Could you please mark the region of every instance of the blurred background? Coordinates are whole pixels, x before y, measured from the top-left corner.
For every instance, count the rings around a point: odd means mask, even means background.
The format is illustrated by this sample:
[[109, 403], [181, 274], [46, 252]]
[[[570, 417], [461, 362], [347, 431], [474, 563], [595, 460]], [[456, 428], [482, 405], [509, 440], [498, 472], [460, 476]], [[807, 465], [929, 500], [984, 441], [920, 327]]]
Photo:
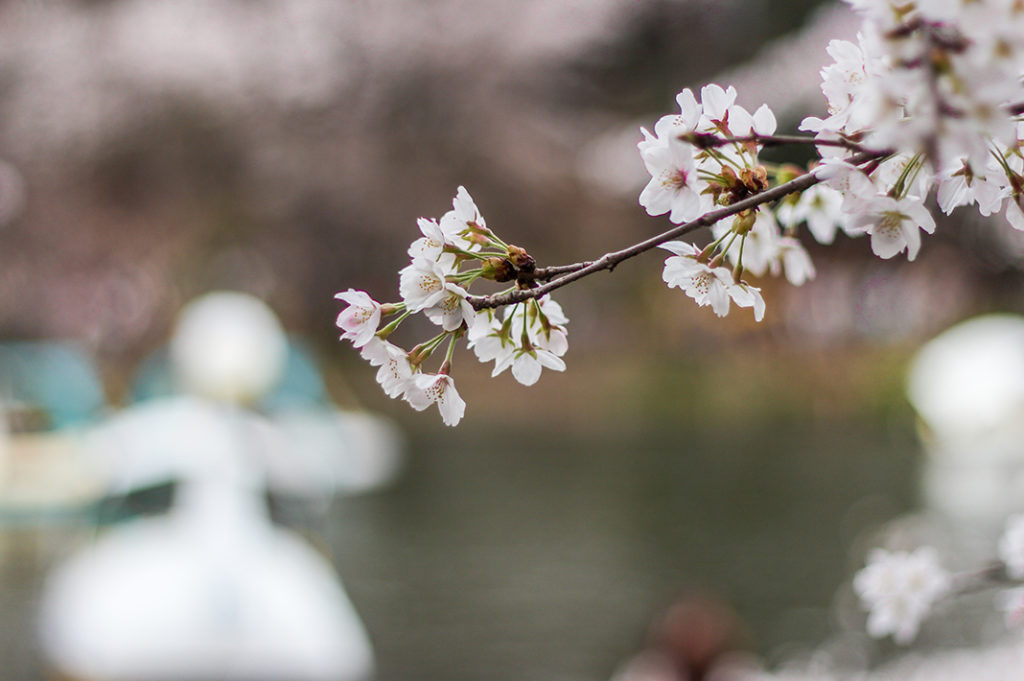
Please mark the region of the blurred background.
[[0, 665], [11, 678], [46, 679], [49, 667], [35, 631], [49, 572], [95, 539], [98, 483], [68, 462], [81, 433], [152, 394], [152, 363], [165, 349], [184, 304], [206, 292], [230, 288], [263, 300], [300, 344], [324, 403], [346, 414], [374, 414], [402, 444], [403, 467], [385, 482], [336, 496], [313, 522], [294, 529], [332, 561], [373, 645], [378, 679], [605, 679], [646, 644], [651, 622], [683, 593], [706, 592], [735, 611], [746, 647], [771, 664], [803, 655], [843, 627], [835, 596], [863, 557], [865, 537], [888, 520], [917, 507], [921, 449], [903, 387], [907, 363], [920, 344], [954, 322], [985, 311], [1024, 312], [1024, 238], [964, 213], [943, 220], [914, 263], [878, 260], [863, 239], [810, 247], [819, 277], [802, 288], [762, 281], [769, 312], [761, 325], [738, 313], [721, 321], [660, 282], [661, 257], [649, 253], [557, 295], [570, 318], [569, 370], [528, 389], [459, 353], [453, 369], [468, 412], [457, 430], [387, 399], [355, 352], [337, 340], [335, 292], [354, 286], [382, 301], [397, 299], [397, 277], [420, 216], [440, 217], [461, 183], [471, 192], [491, 228], [547, 265], [588, 259], [664, 231], [668, 221], [648, 217], [636, 202], [646, 176], [635, 147], [641, 126], [674, 109], [674, 93], [709, 82], [735, 85], [748, 109], [768, 101], [786, 132], [824, 107], [817, 80], [829, 38], [853, 36], [857, 26], [844, 4], [811, 0], [431, 0], [1, 0], [0, 5], [0, 346], [0, 397], [7, 405], [9, 439], [0, 552]]

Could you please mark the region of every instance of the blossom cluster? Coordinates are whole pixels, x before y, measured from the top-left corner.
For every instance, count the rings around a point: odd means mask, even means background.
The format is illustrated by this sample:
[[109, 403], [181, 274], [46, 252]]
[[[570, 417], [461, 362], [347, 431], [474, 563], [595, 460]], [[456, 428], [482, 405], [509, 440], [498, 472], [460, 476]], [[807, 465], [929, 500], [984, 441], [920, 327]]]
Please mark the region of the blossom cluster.
[[[756, 321], [763, 320], [766, 307], [758, 279], [767, 275], [783, 276], [795, 286], [815, 277], [815, 267], [801, 239], [802, 227], [820, 244], [831, 244], [839, 233], [869, 236], [872, 251], [881, 258], [918, 257], [923, 233], [933, 234], [937, 225], [928, 206], [932, 196], [944, 213], [972, 205], [985, 217], [1002, 212], [1010, 226], [1024, 231], [1024, 4], [1016, 0], [845, 0], [863, 18], [857, 42], [833, 40], [826, 49], [833, 61], [820, 71], [828, 115], [803, 119], [804, 135], [776, 135], [776, 117], [765, 104], [751, 112], [739, 104], [736, 88], [712, 84], [678, 93], [678, 111], [658, 119], [652, 131], [642, 128], [637, 150], [650, 177], [638, 200], [651, 216], [666, 215], [673, 226], [662, 234], [589, 262], [540, 268], [525, 249], [505, 243], [487, 225], [468, 192], [460, 186], [452, 208], [439, 219], [419, 219], [420, 235], [409, 248], [410, 263], [399, 273], [400, 302], [381, 305], [364, 292], [350, 289], [337, 295], [348, 305], [337, 318], [343, 335], [376, 367], [383, 390], [421, 410], [436, 402], [446, 424], [457, 424], [466, 408], [450, 375], [453, 350], [461, 338], [482, 362], [494, 362], [493, 375], [509, 369], [516, 380], [529, 386], [546, 369], [565, 370], [566, 316], [549, 295], [552, 290], [656, 247], [669, 251], [661, 274], [665, 282], [722, 317], [733, 307], [750, 308]], [[388, 340], [402, 320], [418, 312], [439, 328], [438, 334], [407, 351]], [[766, 145], [805, 144], [820, 156], [806, 166], [762, 161], [760, 152]], [[468, 288], [479, 279], [510, 284], [510, 289], [472, 297]], [[423, 363], [447, 342], [441, 367], [429, 373]], [[701, 246], [683, 237], [703, 227], [710, 227], [709, 241]]]
[[[713, 243], [703, 248], [675, 241], [661, 245], [675, 254], [665, 261], [664, 280], [723, 317], [731, 301], [754, 310], [759, 321], [764, 309], [759, 290], [742, 280], [742, 275], [784, 274], [791, 284], [800, 285], [815, 276], [815, 268], [796, 234], [803, 224], [818, 243], [831, 244], [840, 229], [850, 236], [868, 235], [874, 254], [887, 259], [904, 252], [913, 261], [921, 248], [921, 231], [933, 234], [937, 225], [925, 203], [934, 190], [939, 208], [949, 215], [958, 206], [975, 205], [985, 217], [1003, 211], [1010, 225], [1024, 231], [1024, 125], [1019, 118], [1024, 106], [1024, 6], [1012, 0], [924, 0], [895, 3], [888, 0], [846, 0], [864, 19], [857, 43], [835, 39], [826, 50], [835, 62], [821, 69], [822, 89], [829, 107], [826, 118], [805, 117], [800, 129], [813, 133], [820, 157], [812, 169], [818, 181], [777, 201], [743, 209], [712, 224]], [[805, 172], [795, 166], [762, 164], [757, 157], [763, 143], [778, 143], [775, 117], [764, 104], [752, 114], [737, 104], [735, 88], [707, 84], [698, 97], [687, 88], [676, 96], [679, 112], [659, 119], [652, 133], [644, 128], [637, 148], [651, 177], [638, 200], [650, 215], [668, 215], [671, 222], [682, 224], [736, 203]]]
[[[1021, 584], [1024, 580], [1024, 514], [1010, 517], [998, 544], [998, 561], [992, 568], [968, 575], [952, 575], [941, 566], [935, 549], [925, 546], [910, 552], [875, 550], [870, 553], [867, 565], [856, 574], [852, 585], [869, 613], [867, 628], [870, 635], [877, 637], [891, 635], [898, 643], [907, 643], [915, 637], [921, 624], [938, 601], [957, 592], [953, 585], [959, 582], [959, 590], [970, 590], [987, 585], [986, 579], [1001, 584]], [[999, 591], [996, 601], [1005, 614], [1006, 625], [1013, 626], [1024, 624], [1024, 587], [1016, 586]]]
[[879, 0], [847, 0], [863, 19], [857, 43], [834, 39], [826, 50], [835, 62], [821, 69], [822, 89], [829, 107], [826, 118], [806, 117], [800, 126], [824, 143], [850, 142], [866, 148], [891, 152], [882, 162], [869, 168], [855, 168], [846, 161], [852, 146], [818, 147], [823, 157], [819, 174], [842, 198], [840, 210], [833, 213], [834, 225], [852, 234], [870, 234], [872, 250], [885, 259], [904, 251], [912, 261], [920, 250], [920, 230], [933, 233], [936, 225], [924, 203], [934, 189], [939, 208], [948, 215], [959, 206], [975, 205], [984, 217], [1003, 211], [1010, 226], [1024, 231], [1024, 188], [1022, 148], [1024, 129], [1020, 116], [1024, 92], [1024, 6], [1011, 0], [924, 0], [897, 3]]
[[[350, 341], [377, 370], [377, 381], [390, 398], [404, 398], [415, 410], [423, 410], [436, 403], [445, 425], [456, 426], [463, 416], [466, 404], [456, 389], [451, 373], [453, 353], [458, 341], [463, 338], [481, 362], [494, 362], [493, 376], [510, 368], [515, 379], [528, 386], [537, 382], [544, 368], [562, 371], [566, 365], [561, 358], [568, 350], [566, 315], [551, 297], [533, 298], [507, 307], [500, 313], [488, 307], [478, 311], [470, 301], [469, 287], [478, 279], [514, 283], [512, 290], [534, 286], [535, 261], [524, 249], [504, 242], [489, 228], [468, 191], [460, 186], [452, 207], [440, 220], [421, 218], [417, 222], [422, 235], [409, 246], [410, 263], [399, 272], [400, 302], [381, 304], [364, 291], [349, 289], [335, 295], [347, 305], [338, 315], [336, 323], [342, 332], [341, 339]], [[420, 312], [441, 331], [408, 351], [388, 340], [405, 319]], [[435, 372], [424, 371], [424, 363], [447, 342], [444, 360]], [[382, 321], [390, 316], [395, 319], [382, 326]]]
[[937, 553], [931, 547], [922, 547], [912, 552], [891, 552], [878, 549], [872, 552], [867, 566], [858, 573], [854, 580], [854, 588], [869, 611], [867, 629], [872, 636], [879, 637], [892, 634], [897, 642], [906, 643], [915, 637], [921, 623], [936, 601], [948, 593], [951, 582], [950, 575], [939, 565]]
[[[689, 222], [719, 206], [727, 206], [769, 188], [769, 171], [759, 163], [757, 136], [772, 136], [777, 126], [773, 112], [764, 104], [752, 114], [736, 103], [736, 88], [711, 84], [701, 88], [699, 100], [689, 88], [676, 95], [680, 113], [661, 117], [652, 132], [642, 128], [643, 140], [637, 145], [650, 178], [638, 201], [651, 216], [668, 214], [671, 223]], [[667, 259], [662, 277], [669, 287], [679, 287], [700, 306], [710, 306], [719, 317], [727, 314], [731, 302], [754, 309], [755, 319], [762, 320], [765, 306], [759, 289], [741, 279], [745, 271], [757, 276], [783, 271], [792, 283], [799, 284], [814, 276], [813, 264], [798, 240], [782, 235], [772, 212], [757, 206], [713, 224], [714, 243], [703, 249], [682, 241], [671, 241], [660, 245], [675, 255]]]

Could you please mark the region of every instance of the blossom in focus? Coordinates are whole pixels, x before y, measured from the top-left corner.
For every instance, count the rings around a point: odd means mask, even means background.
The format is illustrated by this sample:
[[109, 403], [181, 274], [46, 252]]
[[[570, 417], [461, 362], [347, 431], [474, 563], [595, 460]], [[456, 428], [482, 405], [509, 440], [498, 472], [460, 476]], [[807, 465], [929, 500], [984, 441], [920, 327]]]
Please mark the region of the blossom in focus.
[[373, 337], [367, 344], [362, 347], [361, 356], [373, 366], [379, 367], [376, 379], [388, 396], [394, 398], [404, 395], [415, 372], [406, 351], [381, 338]]
[[891, 634], [898, 643], [907, 643], [915, 637], [922, 622], [936, 601], [948, 593], [951, 583], [950, 575], [939, 565], [937, 553], [930, 547], [922, 547], [912, 552], [893, 552], [877, 549], [870, 554], [868, 564], [856, 574], [853, 583], [854, 588], [862, 603], [869, 612], [867, 627], [869, 634], [879, 638]]
[[741, 307], [753, 307], [756, 321], [762, 321], [764, 310], [764, 303], [759, 289], [750, 286], [743, 282], [737, 283], [728, 269], [721, 266], [712, 266], [699, 261], [700, 250], [691, 244], [678, 241], [671, 241], [659, 246], [676, 254], [666, 259], [663, 271], [663, 279], [670, 288], [679, 287], [700, 306], [710, 306], [717, 316], [722, 317], [728, 313], [731, 300]]
[[456, 426], [464, 415], [466, 404], [457, 391], [453, 380], [448, 374], [426, 374], [420, 373], [415, 376], [405, 395], [406, 399], [412, 407], [418, 411], [424, 410], [432, 404], [436, 404], [446, 426]]
[[717, 316], [722, 317], [728, 313], [730, 304], [729, 289], [734, 283], [731, 273], [726, 267], [712, 267], [696, 259], [700, 252], [695, 246], [684, 242], [670, 241], [660, 246], [676, 255], [666, 259], [663, 272], [663, 279], [670, 288], [679, 287], [701, 307], [710, 305]]
[[400, 295], [411, 312], [423, 312], [434, 323], [440, 325], [448, 332], [457, 329], [464, 319], [472, 319], [473, 309], [466, 299], [468, 292], [458, 285], [448, 281], [445, 272], [437, 262], [418, 258], [400, 271]]
[[526, 345], [516, 349], [496, 364], [492, 375], [498, 375], [510, 366], [514, 378], [523, 385], [530, 386], [538, 381], [544, 368], [563, 372], [566, 368], [565, 362], [553, 352]]
[[343, 332], [340, 339], [350, 340], [355, 348], [360, 348], [367, 344], [377, 331], [381, 317], [381, 304], [371, 298], [366, 292], [351, 289], [337, 293], [334, 297], [348, 303], [348, 307], [341, 311], [337, 317], [336, 324]]
[[559, 304], [546, 296], [539, 300], [535, 299], [516, 306], [505, 313], [505, 319], [498, 332], [492, 332], [487, 339], [498, 337], [502, 345], [495, 360], [492, 376], [496, 376], [510, 368], [515, 379], [522, 384], [529, 386], [537, 382], [544, 368], [560, 371], [567, 369], [565, 363], [561, 358], [568, 350], [567, 331], [564, 326], [568, 321]]
[[669, 219], [676, 224], [694, 219], [702, 213], [706, 204], [700, 197], [704, 184], [698, 181], [697, 170], [691, 147], [673, 135], [664, 139], [652, 138], [651, 143], [642, 148], [641, 156], [651, 179], [640, 194], [639, 203], [653, 216], [670, 213]]
[[418, 219], [418, 225], [423, 236], [413, 242], [408, 249], [408, 253], [413, 260], [420, 259], [438, 262], [444, 272], [452, 271], [455, 261], [455, 255], [444, 251], [445, 246], [451, 243], [436, 220], [424, 218]]
[[488, 362], [494, 360], [501, 361], [507, 355], [514, 351], [515, 346], [510, 337], [510, 324], [502, 323], [494, 309], [487, 309], [478, 313], [468, 328], [467, 336], [468, 342], [466, 346], [472, 349], [480, 362]]
[[696, 99], [692, 91], [687, 88], [677, 94], [676, 101], [680, 108], [680, 114], [666, 115], [659, 119], [655, 126], [655, 133], [658, 139], [666, 139], [694, 131], [701, 120], [702, 106]]
[[453, 200], [453, 209], [445, 213], [439, 221], [440, 228], [446, 238], [465, 250], [478, 250], [480, 241], [478, 236], [487, 229], [485, 221], [469, 192], [463, 186], [459, 186], [456, 195]]
[[476, 313], [472, 306], [467, 299], [468, 291], [454, 284], [449, 283], [445, 284], [445, 295], [433, 305], [422, 309], [423, 313], [434, 323], [441, 326], [446, 331], [453, 331], [459, 328], [464, 320], [468, 323], [472, 321]]

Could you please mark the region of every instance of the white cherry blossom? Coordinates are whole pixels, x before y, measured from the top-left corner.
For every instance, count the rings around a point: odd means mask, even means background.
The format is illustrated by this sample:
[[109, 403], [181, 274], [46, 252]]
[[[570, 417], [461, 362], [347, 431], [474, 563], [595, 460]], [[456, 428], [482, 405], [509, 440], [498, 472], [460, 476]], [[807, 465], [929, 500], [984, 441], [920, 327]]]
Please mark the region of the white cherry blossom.
[[474, 353], [480, 362], [501, 361], [507, 355], [511, 355], [516, 346], [510, 338], [510, 324], [503, 323], [493, 309], [487, 309], [477, 314], [467, 332], [467, 345]]
[[410, 311], [418, 312], [424, 308], [437, 303], [445, 296], [446, 290], [445, 272], [434, 262], [428, 259], [418, 258], [399, 272], [400, 279], [399, 286], [400, 295]]
[[728, 269], [720, 266], [713, 267], [698, 260], [700, 250], [691, 244], [678, 241], [670, 241], [659, 246], [676, 254], [666, 259], [663, 272], [663, 279], [670, 288], [679, 287], [700, 306], [710, 306], [717, 316], [722, 317], [728, 313], [731, 300], [741, 307], [752, 307], [757, 321], [763, 319], [764, 303], [759, 290], [743, 282], [737, 283]]
[[475, 311], [466, 299], [468, 292], [459, 285], [447, 281], [447, 275], [439, 263], [422, 258], [418, 258], [400, 272], [400, 294], [411, 312], [423, 312], [433, 322], [440, 325], [447, 331], [452, 331], [458, 328], [464, 320], [471, 320]]
[[419, 218], [418, 225], [423, 236], [413, 242], [408, 249], [408, 253], [413, 260], [420, 259], [438, 262], [444, 272], [452, 272], [455, 260], [455, 255], [444, 251], [445, 245], [453, 245], [452, 241], [447, 238], [439, 223], [435, 219]]
[[1005, 193], [998, 183], [990, 181], [986, 176], [978, 176], [966, 161], [962, 159], [937, 175], [937, 188], [936, 200], [941, 210], [949, 216], [955, 208], [975, 203], [981, 215], [988, 216], [998, 211], [1002, 204]]
[[420, 373], [415, 376], [413, 382], [405, 394], [405, 398], [413, 408], [419, 411], [423, 411], [433, 404], [436, 404], [445, 425], [454, 426], [458, 424], [464, 415], [466, 404], [457, 391], [453, 379], [448, 374], [428, 374]]
[[377, 337], [373, 337], [369, 342], [362, 347], [361, 356], [373, 366], [379, 367], [376, 379], [388, 396], [392, 398], [404, 395], [411, 382], [415, 371], [409, 360], [408, 353], [403, 349]]
[[355, 290], [350, 288], [346, 291], [337, 293], [334, 297], [348, 303], [348, 307], [341, 311], [337, 317], [336, 324], [343, 332], [340, 339], [350, 340], [354, 348], [360, 348], [367, 344], [377, 331], [381, 318], [381, 304], [374, 300], [364, 291]]
[[662, 140], [692, 132], [696, 129], [701, 120], [702, 106], [696, 99], [692, 91], [688, 88], [681, 91], [675, 98], [680, 108], [680, 113], [660, 117], [655, 126], [655, 136], [646, 135], [651, 139]]
[[701, 194], [706, 184], [699, 180], [691, 146], [672, 135], [642, 147], [642, 158], [651, 179], [641, 193], [639, 201], [649, 215], [655, 216], [670, 213], [669, 219], [676, 224], [694, 219], [708, 207], [709, 202], [702, 200]]
[[422, 309], [423, 313], [434, 323], [439, 325], [446, 331], [453, 331], [459, 328], [463, 322], [471, 323], [476, 314], [471, 304], [467, 300], [468, 292], [461, 287], [450, 283], [445, 283], [445, 293], [437, 302], [430, 306]]
[[465, 250], [479, 250], [480, 246], [476, 240], [469, 238], [474, 230], [486, 230], [486, 223], [469, 192], [463, 186], [459, 186], [456, 195], [453, 200], [453, 209], [445, 213], [439, 221], [439, 225], [446, 239]]
[[869, 612], [868, 633], [875, 637], [883, 637], [891, 634], [898, 643], [909, 643], [916, 635], [921, 623], [936, 602], [948, 593], [951, 583], [950, 575], [940, 566], [935, 550], [929, 547], [922, 547], [912, 552], [893, 552], [877, 549], [870, 554], [867, 566], [860, 570], [854, 578], [854, 589]]
[[737, 306], [743, 308], [749, 307], [753, 310], [755, 321], [759, 322], [763, 320], [766, 307], [760, 289], [752, 286], [741, 280], [730, 289], [730, 295]]
[[716, 84], [708, 84], [701, 88], [701, 100], [702, 112], [701, 129], [710, 131], [721, 130], [720, 126], [728, 121], [731, 123], [729, 115], [737, 97], [737, 92], [734, 86], [723, 88]]
[[492, 376], [497, 376], [506, 369], [511, 367], [511, 371], [515, 379], [520, 383], [526, 386], [534, 385], [539, 379], [544, 368], [563, 372], [566, 368], [566, 364], [560, 357], [549, 351], [534, 347], [519, 347], [496, 363]]
[[933, 234], [936, 226], [932, 216], [919, 200], [912, 197], [897, 199], [886, 196], [875, 196], [864, 203], [861, 214], [853, 220], [852, 229], [862, 229], [871, 236], [871, 248], [874, 253], [884, 259], [891, 258], [901, 252], [906, 251], [908, 260], [915, 260], [921, 244], [919, 229]]

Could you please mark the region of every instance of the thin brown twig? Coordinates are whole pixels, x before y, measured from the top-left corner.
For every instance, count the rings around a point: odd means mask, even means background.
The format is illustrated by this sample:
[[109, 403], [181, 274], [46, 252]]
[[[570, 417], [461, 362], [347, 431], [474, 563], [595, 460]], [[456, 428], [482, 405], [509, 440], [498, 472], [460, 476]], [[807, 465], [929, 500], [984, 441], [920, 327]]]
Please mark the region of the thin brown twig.
[[[666, 242], [746, 210], [784, 197], [792, 193], [803, 191], [820, 182], [820, 178], [814, 172], [809, 172], [795, 179], [722, 208], [711, 211], [691, 221], [619, 251], [607, 253], [595, 260], [537, 270], [537, 279], [549, 279], [557, 273], [562, 275], [534, 288], [516, 290], [488, 296], [468, 296], [467, 301], [477, 310], [499, 307], [543, 296], [572, 282], [599, 271], [612, 270], [621, 262], [659, 246]], [[881, 159], [892, 153], [887, 151], [863, 151], [845, 160], [853, 166]]]
[[870, 150], [854, 141], [846, 138], [826, 139], [821, 139], [808, 135], [762, 135], [756, 133], [744, 136], [721, 136], [709, 133], [690, 133], [679, 136], [685, 141], [704, 147], [717, 147], [735, 143], [747, 143], [752, 142], [766, 146], [776, 146], [802, 144], [843, 148], [857, 152], [865, 152]]

